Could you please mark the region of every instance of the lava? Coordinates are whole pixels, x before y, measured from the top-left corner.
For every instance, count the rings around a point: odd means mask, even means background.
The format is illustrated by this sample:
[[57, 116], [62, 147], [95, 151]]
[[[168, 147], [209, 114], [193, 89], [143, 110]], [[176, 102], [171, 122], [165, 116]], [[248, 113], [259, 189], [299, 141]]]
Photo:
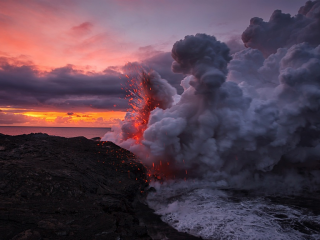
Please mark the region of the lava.
[[136, 140], [136, 143], [140, 143], [143, 137], [143, 133], [147, 126], [149, 120], [150, 112], [157, 107], [161, 107], [161, 103], [153, 97], [152, 82], [151, 84], [152, 73], [148, 73], [143, 69], [135, 69], [140, 72], [139, 76], [130, 78], [127, 74], [125, 75], [128, 79], [128, 83], [126, 89], [127, 94], [126, 97], [129, 101], [130, 108], [127, 110], [130, 114], [130, 121], [135, 130], [130, 134], [127, 135], [127, 139], [131, 138]]
[[[129, 73], [125, 75], [128, 80], [127, 85], [123, 88], [126, 92], [126, 98], [128, 99], [130, 107], [127, 111], [129, 113], [126, 118], [122, 128], [122, 141], [133, 139], [136, 145], [144, 146], [142, 142], [144, 138], [143, 135], [148, 126], [150, 114], [154, 109], [158, 108], [165, 109], [171, 106], [173, 102], [172, 97], [176, 92], [170, 93], [169, 96], [163, 94], [163, 85], [165, 85], [166, 81], [160, 78], [159, 74], [151, 70], [147, 71], [141, 67], [133, 64], [125, 66], [133, 73], [131, 77]], [[176, 172], [169, 162], [164, 160], [155, 159], [153, 163], [148, 166], [145, 166], [148, 170], [149, 181], [169, 179], [175, 178]], [[139, 156], [143, 158], [149, 159], [149, 153], [144, 156]], [[125, 130], [127, 126], [130, 126], [129, 131]]]

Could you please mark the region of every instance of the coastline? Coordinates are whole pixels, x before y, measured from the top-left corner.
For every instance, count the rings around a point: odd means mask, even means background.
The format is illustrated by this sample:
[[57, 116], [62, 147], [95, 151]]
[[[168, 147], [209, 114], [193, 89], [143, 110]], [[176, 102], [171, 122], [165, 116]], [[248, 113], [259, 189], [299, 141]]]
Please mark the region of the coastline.
[[145, 168], [131, 152], [125, 150], [110, 142], [99, 142], [82, 137], [68, 138], [52, 136], [45, 134], [34, 134], [14, 136], [0, 134], [0, 239], [132, 239], [201, 239], [177, 231], [170, 226], [160, 220], [160, 216], [153, 214], [154, 211], [144, 204], [148, 188]]

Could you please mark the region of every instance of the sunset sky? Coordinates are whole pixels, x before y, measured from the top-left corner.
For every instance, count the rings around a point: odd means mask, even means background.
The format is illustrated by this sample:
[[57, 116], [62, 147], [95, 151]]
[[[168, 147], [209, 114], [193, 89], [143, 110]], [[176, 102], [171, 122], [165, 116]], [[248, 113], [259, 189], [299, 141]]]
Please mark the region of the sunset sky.
[[216, 36], [218, 40], [227, 42], [233, 52], [242, 48], [241, 34], [249, 24], [250, 18], [258, 16], [268, 20], [272, 12], [277, 9], [295, 15], [300, 6], [304, 5], [306, 0], [140, 0], [0, 0], [0, 126], [55, 126], [110, 127], [125, 116], [128, 106], [122, 86], [127, 82], [127, 71], [141, 65], [158, 71], [162, 77], [168, 80], [181, 93], [180, 81], [184, 76], [170, 72], [172, 59], [170, 52], [173, 44], [187, 35], [193, 35], [197, 33], [204, 33]]

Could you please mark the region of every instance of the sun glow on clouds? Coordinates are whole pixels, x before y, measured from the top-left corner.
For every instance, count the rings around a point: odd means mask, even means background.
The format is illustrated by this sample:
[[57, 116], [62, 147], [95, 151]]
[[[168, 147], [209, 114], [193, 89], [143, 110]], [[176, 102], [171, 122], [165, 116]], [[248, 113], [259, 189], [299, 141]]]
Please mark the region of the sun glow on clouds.
[[[138, 56], [135, 52], [140, 47], [155, 45], [160, 51], [170, 51], [173, 43], [188, 34], [193, 34], [197, 32], [204, 32], [218, 36], [222, 40], [227, 40], [232, 35], [239, 35], [246, 26], [248, 21], [247, 15], [252, 15], [258, 10], [267, 13], [266, 17], [275, 8], [282, 8], [287, 5], [286, 12], [297, 9], [304, 0], [292, 0], [289, 5], [284, 1], [269, 0], [267, 5], [263, 0], [246, 0], [234, 7], [235, 2], [230, 0], [220, 1], [196, 1], [192, 0], [174, 1], [150, 1], [142, 0], [132, 1], [100, 0], [90, 1], [80, 0], [76, 1], [70, 0], [66, 1], [32, 0], [25, 1], [21, 0], [15, 1], [0, 1], [0, 45], [2, 49], [0, 56], [15, 57], [23, 55], [29, 57], [34, 63], [44, 69], [61, 67], [70, 64], [84, 68], [89, 68], [96, 71], [100, 71], [110, 66], [120, 65], [137, 60]], [[176, 14], [179, 11], [184, 13], [178, 19]]]
[[80, 111], [74, 112], [68, 112], [42, 111], [31, 111], [27, 109], [18, 108], [2, 107], [0, 111], [0, 126], [14, 125], [15, 126], [48, 126], [71, 127], [111, 127], [115, 124], [124, 119], [126, 112], [117, 111], [101, 112]]
[[90, 22], [84, 17], [73, 12], [76, 6], [72, 3], [67, 1], [59, 2], [41, 2], [33, 0], [26, 4], [22, 1], [6, 1], [0, 2], [0, 44], [3, 50], [0, 55], [14, 57], [23, 55], [28, 57], [32, 61], [41, 69], [55, 68], [64, 66], [70, 63], [83, 68], [90, 68], [90, 70], [101, 71], [109, 66], [122, 65], [129, 61], [134, 61], [135, 57], [129, 53], [138, 47], [124, 39], [115, 31], [101, 26], [93, 20]]
[[[223, 38], [229, 33], [235, 34], [234, 29], [243, 29], [247, 24], [248, 18], [238, 7], [247, 9], [246, 4], [240, 4], [235, 8], [230, 8], [231, 0], [219, 1], [214, 4], [210, 1], [201, 2], [192, 0], [180, 1], [158, 1], [97, 0], [93, 1], [79, 0], [58, 0], [54, 1], [46, 0], [28, 0], [0, 1], [0, 105], [0, 125], [31, 125], [35, 126], [54, 125], [108, 126], [112, 125], [116, 119], [123, 119], [125, 114], [126, 102], [124, 95], [120, 90], [124, 73], [121, 69], [127, 62], [139, 62], [149, 66], [158, 72], [181, 92], [180, 77], [172, 73], [170, 69], [172, 59], [169, 52], [174, 42], [188, 34], [192, 34], [199, 31], [217, 35]], [[231, 9], [235, 9], [239, 15], [234, 15], [237, 21], [230, 20], [228, 27], [219, 25], [228, 19], [219, 19], [220, 15]], [[245, 23], [242, 27], [234, 26], [234, 22]], [[67, 112], [74, 108], [74, 114], [68, 116]], [[185, 13], [177, 18], [177, 11]], [[111, 113], [112, 108], [117, 111]], [[255, 7], [261, 9], [259, 4]], [[243, 14], [245, 22], [241, 19]], [[276, 0], [270, 0], [274, 4]], [[92, 117], [82, 117], [87, 115]], [[247, 2], [256, 2], [251, 0]]]

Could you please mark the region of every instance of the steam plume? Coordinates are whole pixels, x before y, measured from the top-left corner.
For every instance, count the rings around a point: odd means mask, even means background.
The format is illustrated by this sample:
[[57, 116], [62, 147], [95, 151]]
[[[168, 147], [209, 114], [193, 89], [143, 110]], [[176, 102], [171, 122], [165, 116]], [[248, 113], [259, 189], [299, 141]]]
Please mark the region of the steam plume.
[[242, 39], [246, 47], [258, 49], [266, 56], [276, 52], [278, 48], [285, 47], [290, 47], [295, 44], [305, 42], [307, 42], [313, 46], [316, 46], [320, 44], [320, 0], [308, 1], [305, 5], [300, 8], [297, 15], [293, 17], [289, 14], [285, 14], [280, 10], [275, 10], [271, 16], [269, 22], [264, 22], [260, 17], [255, 17], [250, 20], [250, 26], [242, 33]]
[[[204, 34], [191, 35], [175, 43], [172, 50], [173, 63], [171, 68], [175, 72], [189, 74], [180, 84], [185, 90], [179, 99], [167, 82], [154, 73], [149, 75], [150, 83], [154, 81], [153, 87], [158, 89], [150, 95], [156, 105], [148, 113], [148, 120], [139, 139], [134, 139], [136, 128], [133, 127], [137, 120], [128, 117], [122, 125], [122, 138], [115, 139], [117, 143], [141, 156], [150, 167], [154, 162], [157, 166], [166, 161], [170, 163], [170, 168], [175, 170], [177, 175], [183, 173], [190, 176], [210, 179], [219, 185], [245, 188], [263, 186], [271, 189], [281, 185], [300, 189], [319, 186], [320, 126], [320, 46], [315, 46], [320, 43], [319, 32], [314, 33], [310, 29], [319, 23], [319, 1], [309, 2], [299, 10], [299, 14], [293, 18], [278, 11], [274, 12], [268, 24], [254, 17], [249, 27], [243, 34], [243, 39], [246, 45], [258, 49], [249, 48], [234, 54], [231, 61], [228, 47], [211, 36]], [[283, 28], [289, 26], [296, 39], [287, 32], [264, 43], [264, 34], [275, 36]], [[114, 133], [108, 133], [103, 140], [113, 140]], [[169, 102], [160, 105], [165, 98]], [[133, 135], [127, 134], [134, 128]], [[259, 32], [253, 29], [259, 27]]]

